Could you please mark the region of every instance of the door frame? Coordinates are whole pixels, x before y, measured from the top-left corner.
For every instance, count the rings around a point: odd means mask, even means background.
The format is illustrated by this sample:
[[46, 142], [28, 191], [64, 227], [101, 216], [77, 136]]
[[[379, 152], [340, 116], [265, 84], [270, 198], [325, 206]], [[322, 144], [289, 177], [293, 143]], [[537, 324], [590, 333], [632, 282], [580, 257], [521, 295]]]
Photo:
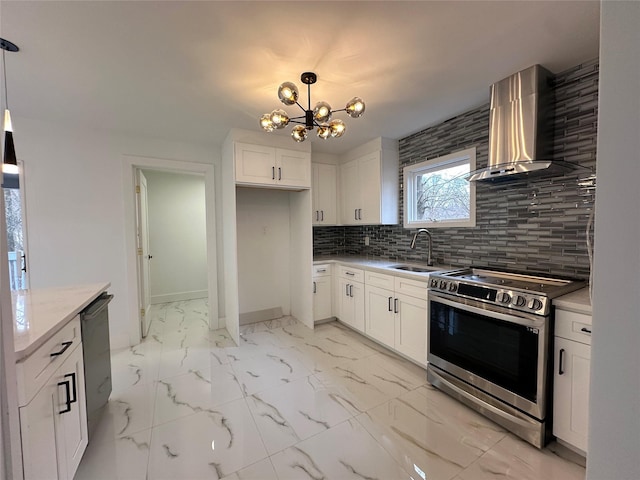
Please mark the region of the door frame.
[[[148, 313], [151, 305], [150, 297], [149, 252], [148, 209], [147, 186], [146, 178], [142, 169], [136, 167], [135, 171], [136, 193], [136, 225], [137, 243], [138, 275], [140, 298], [140, 308], [145, 311], [144, 317], [140, 319], [141, 327], [141, 337], [146, 338], [150, 325]], [[144, 185], [144, 195], [143, 192], [143, 183]]]
[[140, 273], [137, 259], [136, 196], [135, 190], [136, 180], [135, 170], [140, 169], [149, 169], [175, 173], [200, 174], [204, 175], [205, 183], [207, 265], [209, 316], [209, 329], [221, 329], [218, 305], [219, 301], [218, 296], [216, 226], [215, 203], [215, 186], [214, 165], [184, 161], [129, 155], [123, 155], [123, 184], [125, 219], [125, 250], [128, 303], [127, 309], [129, 321], [129, 345], [135, 345], [141, 342], [140, 301], [141, 296], [139, 278]]

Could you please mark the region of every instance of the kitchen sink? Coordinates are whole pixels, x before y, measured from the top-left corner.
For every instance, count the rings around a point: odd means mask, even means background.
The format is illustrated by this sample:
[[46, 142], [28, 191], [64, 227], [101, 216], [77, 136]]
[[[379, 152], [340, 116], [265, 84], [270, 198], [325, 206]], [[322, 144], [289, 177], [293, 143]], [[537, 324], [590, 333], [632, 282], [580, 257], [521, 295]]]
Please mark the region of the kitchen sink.
[[393, 269], [407, 271], [417, 273], [422, 273], [431, 272], [439, 269], [436, 267], [432, 267], [426, 266], [424, 267], [420, 266], [404, 265], [393, 265], [389, 267]]

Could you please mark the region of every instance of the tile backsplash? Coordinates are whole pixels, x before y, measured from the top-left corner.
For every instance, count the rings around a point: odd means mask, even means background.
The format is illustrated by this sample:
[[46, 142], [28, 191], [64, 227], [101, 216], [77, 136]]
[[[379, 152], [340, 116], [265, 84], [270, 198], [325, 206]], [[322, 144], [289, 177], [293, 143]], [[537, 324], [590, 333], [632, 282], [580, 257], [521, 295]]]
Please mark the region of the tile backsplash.
[[[458, 266], [481, 266], [583, 278], [588, 278], [590, 269], [586, 243], [588, 220], [594, 206], [595, 192], [594, 181], [587, 178], [596, 172], [596, 156], [598, 82], [599, 65], [597, 58], [555, 75], [554, 159], [570, 162], [583, 167], [562, 175], [542, 178], [525, 178], [505, 183], [476, 183], [476, 228], [432, 228], [433, 253], [436, 263]], [[343, 254], [373, 255], [400, 261], [427, 262], [427, 239], [420, 236], [416, 250], [408, 248], [415, 229], [402, 228], [403, 208], [402, 167], [476, 146], [477, 169], [487, 166], [488, 157], [489, 103], [399, 140], [400, 180], [400, 224], [387, 226], [356, 226], [314, 227], [314, 255]], [[371, 240], [369, 246], [364, 245], [365, 235]]]

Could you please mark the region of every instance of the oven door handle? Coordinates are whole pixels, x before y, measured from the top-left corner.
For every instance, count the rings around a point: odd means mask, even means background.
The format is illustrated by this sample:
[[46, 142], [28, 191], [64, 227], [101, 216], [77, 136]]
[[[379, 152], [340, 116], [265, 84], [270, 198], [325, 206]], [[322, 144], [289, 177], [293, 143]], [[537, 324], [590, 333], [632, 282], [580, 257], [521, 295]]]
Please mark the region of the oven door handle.
[[519, 325], [541, 329], [545, 326], [545, 317], [541, 317], [532, 315], [524, 314], [513, 315], [501, 313], [489, 308], [482, 308], [470, 305], [462, 299], [456, 301], [443, 297], [432, 291], [429, 291], [429, 300], [466, 311], [508, 322], [519, 324]]

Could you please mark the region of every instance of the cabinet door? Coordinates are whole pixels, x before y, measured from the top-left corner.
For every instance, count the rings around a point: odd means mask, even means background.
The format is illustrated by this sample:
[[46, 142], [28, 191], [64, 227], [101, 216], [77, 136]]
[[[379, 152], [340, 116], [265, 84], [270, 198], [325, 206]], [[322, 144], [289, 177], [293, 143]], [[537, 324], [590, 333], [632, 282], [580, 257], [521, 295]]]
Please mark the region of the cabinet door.
[[361, 332], [365, 332], [365, 289], [364, 284], [357, 282], [352, 282], [350, 288], [350, 292], [352, 300], [353, 312], [353, 321], [352, 326]]
[[[57, 440], [57, 431], [59, 426], [57, 420], [59, 408], [57, 394], [57, 377], [54, 373], [54, 378], [44, 385], [29, 403], [19, 409], [24, 473], [25, 480], [34, 480], [60, 478], [66, 478], [66, 466], [64, 462], [64, 450]], [[61, 463], [57, 462], [60, 457]]]
[[427, 341], [427, 324], [428, 320], [427, 309], [427, 301], [409, 296], [396, 293], [398, 307], [395, 322], [395, 349], [423, 365], [427, 365], [427, 353], [426, 349]]
[[314, 317], [314, 321], [320, 320], [332, 317], [331, 276], [327, 276], [323, 277], [317, 277], [313, 279], [314, 285], [313, 309]]
[[[76, 399], [70, 406], [70, 411], [59, 415], [58, 443], [64, 442], [65, 462], [67, 471], [65, 478], [72, 479], [77, 469], [88, 442], [84, 377], [83, 354], [82, 345], [79, 345], [59, 368], [57, 377], [59, 382], [69, 381], [71, 400]], [[60, 385], [57, 390], [58, 394], [58, 404], [63, 411], [67, 404], [67, 389]]]
[[342, 222], [342, 224], [348, 225], [359, 224], [357, 208], [361, 208], [360, 203], [360, 185], [358, 173], [358, 161], [356, 160], [343, 164], [340, 169], [341, 177]]
[[394, 349], [394, 337], [395, 333], [394, 322], [396, 302], [395, 303], [394, 291], [366, 285], [365, 290], [365, 312], [366, 324], [365, 333], [378, 340], [388, 346]]
[[314, 225], [333, 225], [337, 223], [337, 196], [336, 165], [313, 164], [313, 216], [312, 220]]
[[358, 171], [360, 187], [359, 223], [368, 224], [377, 224], [381, 222], [381, 184], [380, 161], [380, 152], [374, 152], [358, 159]]
[[355, 313], [352, 299], [349, 295], [349, 288], [351, 284], [348, 280], [341, 278], [338, 281], [338, 287], [337, 291], [338, 299], [337, 303], [339, 308], [338, 314], [338, 318], [343, 322], [353, 326], [355, 322]]
[[307, 189], [311, 187], [311, 165], [310, 154], [307, 152], [293, 151], [282, 149], [275, 149], [275, 155], [276, 177], [276, 183], [283, 186], [299, 187]]
[[586, 452], [587, 447], [590, 366], [590, 346], [555, 336], [554, 370], [554, 409], [553, 432], [555, 436], [576, 447]]
[[235, 146], [235, 160], [236, 182], [240, 183], [259, 184], [272, 184], [276, 183], [277, 173], [276, 169], [275, 148], [269, 147], [237, 143]]

